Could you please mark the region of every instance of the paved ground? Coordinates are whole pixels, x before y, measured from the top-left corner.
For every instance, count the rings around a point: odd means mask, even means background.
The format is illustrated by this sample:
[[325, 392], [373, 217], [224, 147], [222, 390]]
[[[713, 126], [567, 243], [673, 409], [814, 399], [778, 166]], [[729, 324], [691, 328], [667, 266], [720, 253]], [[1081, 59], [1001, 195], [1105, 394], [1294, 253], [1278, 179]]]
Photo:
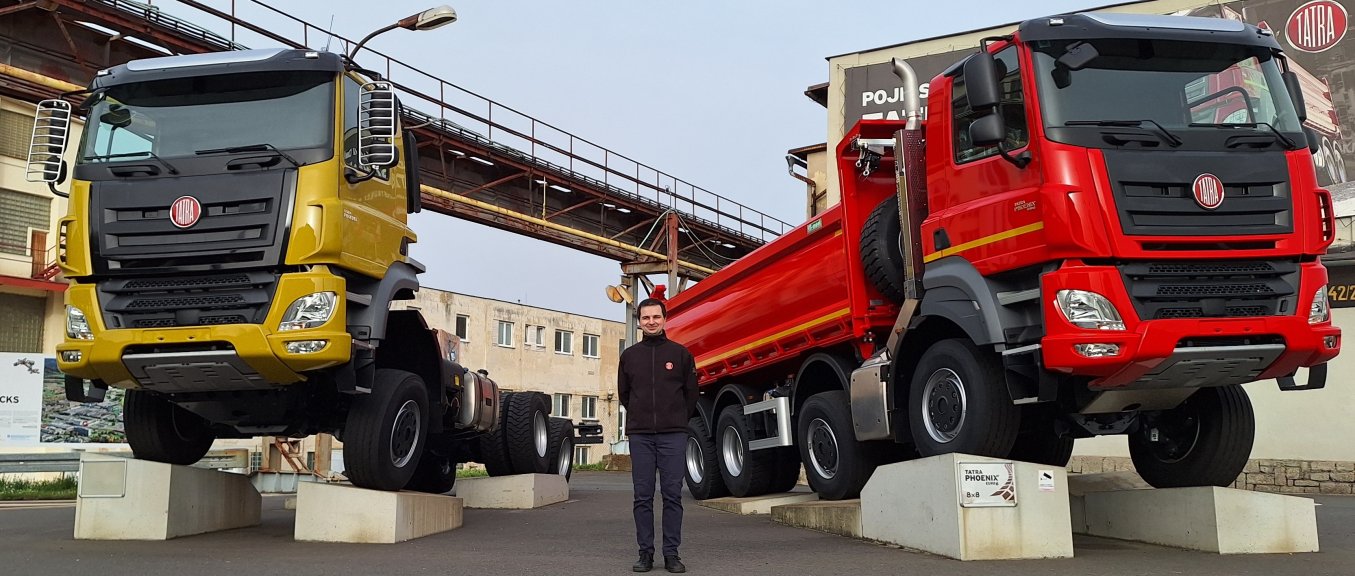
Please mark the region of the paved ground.
[[[571, 501], [532, 511], [467, 510], [462, 529], [396, 545], [348, 545], [292, 542], [294, 513], [283, 509], [281, 497], [266, 497], [262, 526], [163, 542], [95, 542], [73, 540], [74, 507], [0, 507], [0, 575], [97, 574], [101, 576], [192, 576], [280, 574], [291, 576], [465, 574], [627, 574], [635, 551], [628, 473], [575, 473]], [[987, 574], [1007, 576], [1038, 575], [1261, 575], [1346, 576], [1355, 573], [1355, 497], [1319, 497], [1318, 516], [1322, 553], [1300, 555], [1220, 556], [1089, 537], [1075, 537], [1075, 559], [967, 563], [776, 524], [766, 517], [748, 517], [716, 512], [688, 501], [683, 556], [691, 574], [775, 574], [816, 575], [915, 574], [934, 576]]]

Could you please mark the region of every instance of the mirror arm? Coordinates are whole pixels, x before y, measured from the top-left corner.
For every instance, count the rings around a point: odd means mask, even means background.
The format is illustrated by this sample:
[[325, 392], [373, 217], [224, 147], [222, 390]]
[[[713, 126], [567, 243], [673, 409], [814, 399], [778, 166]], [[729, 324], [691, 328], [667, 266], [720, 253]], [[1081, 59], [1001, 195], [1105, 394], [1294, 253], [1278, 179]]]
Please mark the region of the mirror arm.
[[351, 168], [347, 168], [345, 171], [345, 180], [351, 185], [355, 185], [377, 177], [377, 169], [369, 169], [365, 174], [360, 174], [355, 170]]
[[1024, 169], [1031, 161], [1031, 155], [1028, 149], [1016, 155], [1012, 155], [1009, 150], [1005, 147], [1005, 143], [998, 143], [997, 148], [1002, 158], [1015, 166], [1019, 169]]
[[56, 196], [63, 198], [69, 198], [69, 194], [61, 191], [56, 188], [56, 184], [52, 182], [48, 182], [49, 190]]

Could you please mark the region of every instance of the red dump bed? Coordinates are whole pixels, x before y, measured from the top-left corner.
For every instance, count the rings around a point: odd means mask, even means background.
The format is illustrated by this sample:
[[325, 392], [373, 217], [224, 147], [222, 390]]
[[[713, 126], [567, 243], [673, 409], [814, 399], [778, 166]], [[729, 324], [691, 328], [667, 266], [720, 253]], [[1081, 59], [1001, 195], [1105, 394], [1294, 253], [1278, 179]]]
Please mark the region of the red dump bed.
[[[848, 343], [861, 344], [870, 332], [892, 326], [898, 308], [878, 293], [863, 276], [858, 245], [861, 227], [877, 203], [895, 191], [893, 160], [887, 155], [869, 178], [862, 178], [851, 166], [855, 158], [844, 159], [842, 202], [682, 292], [668, 301], [668, 334], [671, 339], [687, 346], [695, 356], [702, 386], [710, 385], [732, 375], [758, 373], [748, 379], [768, 383], [795, 373], [804, 356], [824, 347]], [[892, 121], [864, 121], [861, 128], [884, 138], [903, 125]], [[857, 133], [855, 129], [843, 141], [847, 147]]]

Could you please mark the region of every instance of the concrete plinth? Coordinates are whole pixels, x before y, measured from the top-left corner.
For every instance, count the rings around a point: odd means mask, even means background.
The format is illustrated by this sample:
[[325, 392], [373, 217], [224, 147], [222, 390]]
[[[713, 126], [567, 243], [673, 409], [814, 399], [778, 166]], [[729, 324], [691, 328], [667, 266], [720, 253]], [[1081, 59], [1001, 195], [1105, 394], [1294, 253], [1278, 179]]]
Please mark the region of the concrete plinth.
[[458, 479], [455, 486], [455, 494], [464, 500], [465, 506], [469, 508], [517, 509], [530, 509], [566, 501], [569, 497], [568, 483], [564, 477], [556, 474], [522, 474], [506, 476]]
[[246, 475], [85, 452], [81, 457], [74, 537], [78, 539], [103, 540], [165, 540], [189, 535], [259, 525], [262, 499]]
[[[878, 467], [861, 494], [861, 520], [863, 537], [963, 560], [1073, 557], [1066, 476], [1064, 468], [956, 454], [949, 454]], [[971, 506], [960, 505], [966, 499]]]
[[774, 506], [771, 510], [772, 519], [779, 523], [843, 536], [862, 538], [861, 503], [859, 499], [839, 501], [816, 501]]
[[414, 492], [390, 492], [358, 488], [347, 484], [302, 483], [298, 488], [294, 540], [302, 541], [361, 543], [396, 543], [459, 528], [463, 521], [462, 498]]
[[1078, 533], [1226, 554], [1318, 552], [1318, 540], [1314, 501], [1307, 498], [1215, 487], [1124, 490], [1085, 493], [1082, 497], [1083, 525], [1073, 524], [1073, 530]]
[[814, 501], [818, 500], [818, 495], [813, 493], [780, 493], [776, 494], [742, 498], [730, 497], [717, 498], [699, 501], [700, 505], [721, 511], [744, 515], [755, 515], [770, 514], [773, 507]]

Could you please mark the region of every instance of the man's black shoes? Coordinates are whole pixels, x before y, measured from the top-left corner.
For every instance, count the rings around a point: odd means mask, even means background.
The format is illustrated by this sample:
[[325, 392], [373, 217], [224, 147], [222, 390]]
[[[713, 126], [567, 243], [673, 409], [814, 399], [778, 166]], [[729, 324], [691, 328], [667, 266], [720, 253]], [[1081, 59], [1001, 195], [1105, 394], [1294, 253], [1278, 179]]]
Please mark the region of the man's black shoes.
[[664, 564], [667, 571], [671, 573], [686, 573], [686, 566], [681, 562], [679, 557], [675, 555], [671, 556], [665, 556]]
[[653, 566], [653, 552], [642, 552], [639, 553], [639, 558], [633, 566], [633, 572], [648, 572], [652, 570]]

